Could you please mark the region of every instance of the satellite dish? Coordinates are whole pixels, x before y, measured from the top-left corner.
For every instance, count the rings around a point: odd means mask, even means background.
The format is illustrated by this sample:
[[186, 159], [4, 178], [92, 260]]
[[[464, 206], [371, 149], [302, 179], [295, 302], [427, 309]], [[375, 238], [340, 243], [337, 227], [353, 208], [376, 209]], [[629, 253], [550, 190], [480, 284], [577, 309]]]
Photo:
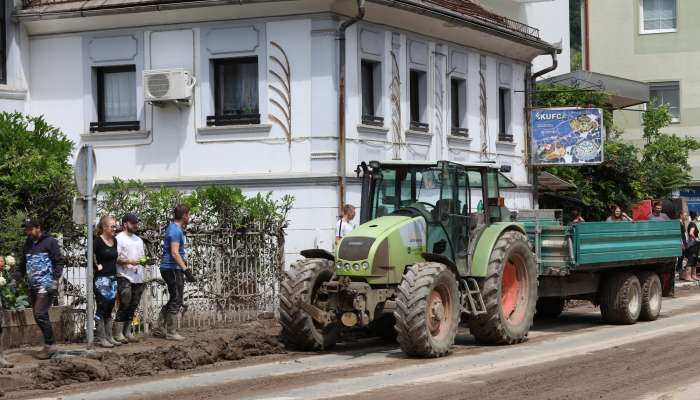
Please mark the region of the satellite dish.
[[[96, 161], [95, 153], [92, 146], [85, 145], [80, 149], [75, 163], [74, 172], [75, 181], [77, 189], [81, 196], [87, 196], [94, 191], [95, 183]], [[88, 165], [90, 168], [90, 182], [88, 182]]]

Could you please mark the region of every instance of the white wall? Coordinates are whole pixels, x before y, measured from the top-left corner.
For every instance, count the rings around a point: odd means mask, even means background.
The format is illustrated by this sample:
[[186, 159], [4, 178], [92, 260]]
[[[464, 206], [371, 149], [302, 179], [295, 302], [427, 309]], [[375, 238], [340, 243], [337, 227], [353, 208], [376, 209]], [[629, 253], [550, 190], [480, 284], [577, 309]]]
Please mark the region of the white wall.
[[[159, 183], [176, 183], [182, 187], [233, 182], [248, 194], [271, 191], [276, 198], [289, 193], [297, 198], [290, 216], [286, 251], [290, 262], [300, 250], [318, 245], [329, 249], [333, 247], [338, 195], [334, 177], [337, 173], [337, 42], [333, 33], [339, 21], [330, 14], [312, 17], [303, 16], [271, 19], [252, 19], [33, 36], [29, 38], [30, 79], [28, 112], [45, 116], [49, 122], [63, 129], [77, 144], [91, 143], [96, 147], [98, 182], [110, 181], [113, 176]], [[347, 119], [347, 170], [350, 177], [360, 161], [392, 159], [427, 160], [446, 159], [463, 162], [493, 161], [513, 166], [509, 178], [527, 188], [527, 174], [522, 160], [525, 140], [524, 109], [525, 63], [405, 30], [361, 22], [347, 31]], [[257, 56], [259, 65], [260, 126], [206, 127], [206, 116], [213, 114], [211, 58]], [[89, 134], [89, 123], [96, 121], [93, 67], [125, 64], [136, 65], [139, 131]], [[199, 80], [191, 105], [158, 107], [143, 103], [142, 69], [186, 68]], [[385, 126], [370, 129], [361, 125], [360, 61], [364, 56], [382, 62], [382, 111]], [[428, 133], [412, 132], [409, 127], [408, 69], [418, 67], [428, 74], [426, 120], [430, 126]], [[470, 139], [451, 136], [449, 77], [458, 76], [467, 80], [467, 123]], [[284, 89], [272, 71], [281, 72], [271, 59], [288, 60], [291, 76], [291, 143], [287, 137], [284, 113], [274, 103], [278, 95], [273, 88]], [[509, 132], [515, 137], [512, 143], [498, 142], [498, 87], [510, 88], [512, 101]], [[395, 131], [392, 124], [393, 105], [389, 85], [393, 76], [393, 53], [396, 57], [401, 92], [399, 129]], [[505, 194], [508, 206], [531, 208], [530, 194], [523, 190]], [[480, 71], [482, 58], [486, 92], [485, 126], [481, 121]], [[360, 206], [360, 185], [349, 184], [347, 202]], [[264, 183], [272, 177], [285, 184]]]

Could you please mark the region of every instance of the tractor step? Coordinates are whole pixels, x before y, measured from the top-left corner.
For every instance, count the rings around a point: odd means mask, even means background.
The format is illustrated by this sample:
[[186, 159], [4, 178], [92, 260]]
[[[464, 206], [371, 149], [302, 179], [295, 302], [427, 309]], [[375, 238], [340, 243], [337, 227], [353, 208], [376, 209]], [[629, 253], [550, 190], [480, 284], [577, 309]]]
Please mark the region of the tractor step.
[[487, 313], [482, 294], [477, 282], [473, 277], [459, 280], [459, 285], [461, 294], [461, 298], [462, 312], [463, 312], [471, 316], [475, 316]]

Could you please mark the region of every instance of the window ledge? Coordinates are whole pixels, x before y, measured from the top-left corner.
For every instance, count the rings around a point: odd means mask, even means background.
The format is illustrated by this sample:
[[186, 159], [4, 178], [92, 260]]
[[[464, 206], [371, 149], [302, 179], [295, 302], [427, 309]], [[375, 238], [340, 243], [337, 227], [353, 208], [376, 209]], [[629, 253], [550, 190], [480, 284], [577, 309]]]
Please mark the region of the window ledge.
[[[93, 143], [97, 145], [103, 144], [108, 146], [111, 144], [121, 145], [142, 144], [138, 142], [149, 138], [152, 132], [148, 130], [138, 130], [136, 131], [120, 131], [100, 132], [81, 134], [81, 141], [85, 143]], [[136, 141], [137, 143], [132, 143]]]
[[640, 35], [650, 35], [657, 34], [672, 33], [676, 33], [678, 29], [660, 29], [658, 30], [644, 30], [640, 31]]
[[229, 125], [223, 126], [201, 127], [197, 129], [197, 142], [204, 142], [237, 141], [235, 140], [256, 138], [262, 135], [266, 135], [271, 131], [272, 125], [270, 124], [250, 124], [248, 125]]
[[26, 100], [27, 90], [21, 89], [15, 89], [7, 85], [0, 85], [0, 99], [13, 100]]
[[507, 147], [514, 148], [518, 145], [517, 144], [516, 142], [504, 141], [497, 140], [496, 143], [497, 146]]
[[460, 136], [449, 135], [447, 136], [448, 142], [460, 144], [469, 144], [472, 142], [472, 138]]
[[429, 141], [430, 140], [432, 140], [433, 134], [429, 132], [426, 132], [408, 129], [405, 133], [406, 138], [410, 138]]
[[389, 132], [389, 128], [386, 128], [382, 126], [376, 126], [363, 124], [359, 124], [358, 123], [357, 128], [358, 133], [364, 133], [371, 134], [384, 135], [384, 136]]

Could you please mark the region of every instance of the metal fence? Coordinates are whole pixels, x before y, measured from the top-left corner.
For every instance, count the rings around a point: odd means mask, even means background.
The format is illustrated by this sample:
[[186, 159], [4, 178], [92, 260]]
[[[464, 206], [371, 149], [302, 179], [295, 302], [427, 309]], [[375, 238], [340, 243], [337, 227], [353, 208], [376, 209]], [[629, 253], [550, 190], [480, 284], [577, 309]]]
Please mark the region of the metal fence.
[[[260, 232], [246, 232], [227, 230], [188, 232], [187, 253], [188, 262], [198, 282], [185, 284], [184, 305], [180, 320], [181, 328], [210, 328], [230, 326], [256, 318], [262, 313], [272, 313], [276, 309], [278, 285], [282, 268], [283, 243], [276, 236]], [[64, 327], [70, 340], [80, 340], [85, 336], [86, 282], [85, 238], [83, 234], [62, 238], [62, 246], [67, 261], [60, 287], [61, 293], [59, 303], [72, 307]], [[158, 263], [162, 254], [162, 240], [158, 232], [148, 231], [140, 235], [144, 239], [146, 255], [151, 265], [146, 266], [146, 287], [134, 322], [142, 330], [148, 332], [157, 319], [160, 309], [168, 300], [167, 288], [159, 273]]]

